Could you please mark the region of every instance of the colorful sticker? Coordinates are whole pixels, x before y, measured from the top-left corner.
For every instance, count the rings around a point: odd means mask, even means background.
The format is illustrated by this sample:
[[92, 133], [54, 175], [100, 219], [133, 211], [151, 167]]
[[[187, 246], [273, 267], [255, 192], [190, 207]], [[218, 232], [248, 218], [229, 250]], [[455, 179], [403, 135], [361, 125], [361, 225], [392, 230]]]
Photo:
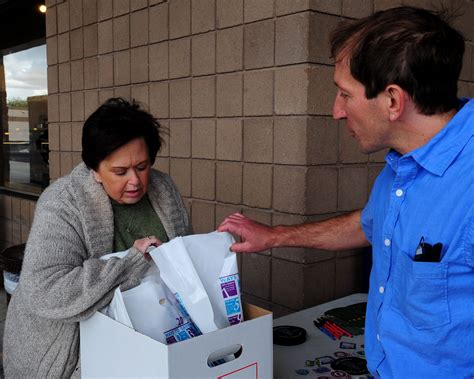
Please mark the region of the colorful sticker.
[[238, 324], [242, 322], [242, 309], [240, 299], [240, 283], [238, 274], [231, 275], [219, 278], [220, 282], [222, 295], [223, 297], [227, 315], [230, 325]]

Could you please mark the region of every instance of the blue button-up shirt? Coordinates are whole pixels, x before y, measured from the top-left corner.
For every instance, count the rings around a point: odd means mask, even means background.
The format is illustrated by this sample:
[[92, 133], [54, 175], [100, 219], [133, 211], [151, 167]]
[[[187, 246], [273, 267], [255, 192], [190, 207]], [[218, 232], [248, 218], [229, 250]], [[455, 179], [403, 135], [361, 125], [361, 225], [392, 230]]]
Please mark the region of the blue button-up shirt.
[[[369, 369], [373, 374], [388, 378], [461, 377], [474, 377], [474, 100], [463, 99], [461, 108], [452, 120], [425, 145], [403, 156], [392, 150], [386, 156], [387, 163], [375, 182], [369, 201], [362, 213], [361, 222], [367, 238], [372, 243], [373, 257], [366, 321], [365, 346]], [[424, 262], [414, 261], [414, 256], [422, 236], [428, 244], [443, 243], [440, 262]]]

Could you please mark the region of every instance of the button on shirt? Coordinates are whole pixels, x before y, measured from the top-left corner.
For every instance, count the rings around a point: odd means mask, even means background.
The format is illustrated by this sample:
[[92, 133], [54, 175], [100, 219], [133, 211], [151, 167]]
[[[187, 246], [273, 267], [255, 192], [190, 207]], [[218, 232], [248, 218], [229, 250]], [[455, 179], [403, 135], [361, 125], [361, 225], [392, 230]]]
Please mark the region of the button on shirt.
[[[384, 378], [457, 377], [474, 377], [474, 127], [474, 101], [465, 99], [460, 101], [462, 107], [451, 121], [425, 145], [403, 156], [392, 150], [386, 156], [387, 164], [376, 180], [369, 200], [361, 216], [362, 227], [373, 248], [373, 265], [371, 273], [366, 322], [365, 344], [368, 366], [371, 372]], [[428, 244], [443, 243], [440, 262], [414, 262], [414, 255], [422, 236]]]

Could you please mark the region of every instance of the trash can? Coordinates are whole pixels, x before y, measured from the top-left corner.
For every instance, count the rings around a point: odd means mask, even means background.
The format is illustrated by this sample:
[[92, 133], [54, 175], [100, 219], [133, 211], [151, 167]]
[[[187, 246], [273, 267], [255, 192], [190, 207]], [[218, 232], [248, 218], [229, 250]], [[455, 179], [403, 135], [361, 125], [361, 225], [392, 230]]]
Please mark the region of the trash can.
[[13, 293], [18, 283], [20, 275], [24, 254], [25, 246], [27, 244], [18, 244], [4, 249], [0, 256], [0, 263], [3, 269], [4, 286], [8, 304]]

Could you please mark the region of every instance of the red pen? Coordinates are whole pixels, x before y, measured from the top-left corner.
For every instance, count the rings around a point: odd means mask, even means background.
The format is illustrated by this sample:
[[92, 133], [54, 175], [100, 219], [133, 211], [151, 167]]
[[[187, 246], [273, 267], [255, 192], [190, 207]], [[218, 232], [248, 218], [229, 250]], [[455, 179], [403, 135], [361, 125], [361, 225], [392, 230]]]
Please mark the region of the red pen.
[[332, 321], [326, 321], [328, 324], [333, 326], [338, 330], [349, 337], [353, 338], [353, 335], [346, 330], [341, 327], [337, 324]]

